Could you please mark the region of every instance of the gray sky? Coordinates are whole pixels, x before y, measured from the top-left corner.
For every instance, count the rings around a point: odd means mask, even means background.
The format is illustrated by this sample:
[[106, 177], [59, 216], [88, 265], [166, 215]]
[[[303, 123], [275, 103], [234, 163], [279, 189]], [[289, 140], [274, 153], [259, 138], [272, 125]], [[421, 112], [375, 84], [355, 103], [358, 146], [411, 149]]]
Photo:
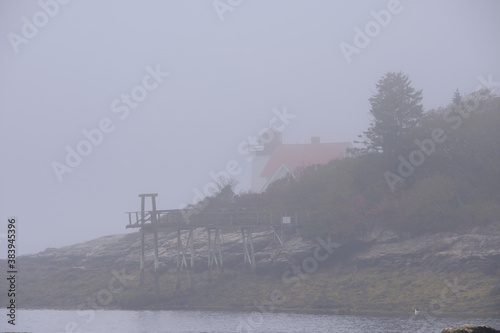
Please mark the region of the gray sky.
[[[250, 165], [238, 150], [239, 144], [269, 125], [276, 113], [294, 115], [283, 128], [284, 143], [306, 143], [313, 136], [320, 136], [322, 142], [351, 141], [369, 125], [369, 98], [374, 92], [376, 83], [387, 71], [402, 71], [409, 75], [415, 88], [423, 90], [425, 109], [443, 106], [449, 102], [455, 89], [470, 93], [486, 80], [500, 93], [500, 45], [498, 41], [500, 1], [392, 1], [218, 0], [218, 13], [212, 1], [68, 1], [0, 1], [0, 98], [2, 109], [0, 152], [3, 159], [0, 169], [0, 213], [5, 225], [8, 216], [17, 216], [19, 225], [18, 240], [21, 253], [31, 253], [125, 231], [126, 211], [139, 209], [139, 193], [157, 192], [159, 209], [178, 208], [180, 204], [193, 202], [194, 188], [201, 190], [212, 180], [208, 173], [223, 170], [229, 161], [236, 160], [241, 168], [239, 189], [248, 189]], [[58, 178], [53, 167], [55, 162], [66, 165], [67, 146], [88, 154]], [[346, 57], [339, 46], [348, 44], [357, 47], [357, 51]], [[356, 38], [356, 28], [369, 30], [371, 36]], [[94, 144], [86, 144], [85, 130], [93, 134]], [[5, 242], [6, 227], [1, 228], [0, 242]], [[94, 130], [101, 126], [102, 139]]]

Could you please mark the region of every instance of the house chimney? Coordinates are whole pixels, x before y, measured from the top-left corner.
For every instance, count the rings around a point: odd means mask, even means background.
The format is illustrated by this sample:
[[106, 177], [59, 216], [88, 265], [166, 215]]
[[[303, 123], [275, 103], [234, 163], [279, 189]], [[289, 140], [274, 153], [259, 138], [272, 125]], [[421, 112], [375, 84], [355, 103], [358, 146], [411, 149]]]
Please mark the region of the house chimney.
[[320, 142], [320, 137], [311, 137], [311, 144], [319, 144]]

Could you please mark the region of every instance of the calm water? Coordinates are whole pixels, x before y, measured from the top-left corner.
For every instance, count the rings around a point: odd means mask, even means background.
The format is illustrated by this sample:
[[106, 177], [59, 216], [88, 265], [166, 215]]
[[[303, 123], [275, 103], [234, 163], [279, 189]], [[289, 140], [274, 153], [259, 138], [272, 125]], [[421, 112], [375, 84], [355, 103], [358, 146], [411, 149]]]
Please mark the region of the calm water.
[[354, 333], [368, 332], [393, 333], [410, 332], [440, 332], [445, 326], [455, 326], [466, 323], [486, 324], [496, 328], [500, 328], [500, 319], [477, 319], [435, 318], [415, 320], [408, 318], [370, 317], [276, 313], [258, 313], [195, 311], [80, 311], [32, 310], [19, 310], [15, 328], [7, 324], [4, 317], [0, 325], [0, 332], [38, 332], [42, 333], [85, 332], [94, 333], [117, 332], [228, 332], [264, 332], [268, 333], [313, 332], [350, 332]]

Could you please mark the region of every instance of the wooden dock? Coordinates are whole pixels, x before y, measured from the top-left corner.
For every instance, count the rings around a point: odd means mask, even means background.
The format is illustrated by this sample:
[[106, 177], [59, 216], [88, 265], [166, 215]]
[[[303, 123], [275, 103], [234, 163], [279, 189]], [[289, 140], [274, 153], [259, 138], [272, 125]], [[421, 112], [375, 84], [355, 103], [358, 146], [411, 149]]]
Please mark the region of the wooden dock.
[[[308, 214], [304, 212], [284, 212], [262, 211], [242, 208], [236, 209], [199, 209], [195, 208], [168, 210], [156, 210], [156, 193], [140, 194], [141, 202], [141, 211], [133, 212], [128, 212], [128, 223], [126, 228], [139, 228], [141, 240], [140, 281], [142, 286], [144, 282], [145, 252], [145, 233], [152, 233], [154, 244], [154, 270], [156, 291], [159, 292], [159, 281], [158, 270], [159, 266], [158, 249], [158, 232], [177, 232], [177, 287], [179, 287], [181, 274], [184, 269], [187, 273], [188, 279], [192, 284], [192, 278], [190, 272], [194, 265], [194, 239], [193, 235], [194, 229], [204, 228], [207, 233], [208, 241], [208, 267], [210, 271], [216, 267], [223, 271], [223, 261], [221, 235], [224, 229], [231, 228], [231, 231], [239, 227], [242, 239], [242, 248], [245, 266], [247, 263], [253, 271], [256, 267], [252, 231], [256, 228], [268, 227], [272, 230], [276, 241], [282, 245], [285, 241], [285, 229], [299, 225], [303, 221], [308, 218]], [[146, 210], [146, 202], [149, 198], [151, 202], [151, 210]], [[181, 234], [187, 234], [183, 243]]]

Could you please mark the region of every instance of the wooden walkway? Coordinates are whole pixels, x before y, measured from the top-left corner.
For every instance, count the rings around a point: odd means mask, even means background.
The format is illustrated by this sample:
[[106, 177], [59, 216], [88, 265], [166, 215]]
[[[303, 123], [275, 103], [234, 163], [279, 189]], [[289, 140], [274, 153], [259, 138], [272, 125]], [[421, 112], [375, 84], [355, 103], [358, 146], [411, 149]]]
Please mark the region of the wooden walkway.
[[294, 212], [292, 216], [281, 213], [243, 209], [221, 209], [198, 212], [194, 209], [188, 210], [179, 209], [177, 210], [163, 210], [151, 211], [127, 212], [129, 219], [129, 224], [125, 227], [130, 228], [140, 228], [154, 225], [157, 227], [173, 228], [186, 227], [201, 228], [215, 226], [227, 227], [274, 226], [281, 226], [284, 224], [290, 224], [297, 225], [298, 213]]
[[[141, 202], [141, 211], [133, 212], [128, 212], [128, 223], [125, 228], [139, 228], [141, 237], [141, 255], [140, 266], [141, 286], [144, 282], [145, 250], [145, 233], [154, 233], [154, 263], [155, 281], [157, 292], [159, 292], [158, 270], [159, 266], [158, 249], [158, 232], [177, 232], [177, 286], [178, 288], [182, 271], [186, 271], [189, 282], [192, 283], [192, 278], [190, 272], [194, 265], [194, 240], [193, 235], [194, 229], [201, 228], [206, 229], [208, 240], [208, 267], [211, 273], [212, 267], [218, 267], [222, 272], [223, 264], [221, 235], [223, 230], [229, 228], [234, 229], [239, 227], [242, 238], [242, 247], [245, 264], [249, 264], [252, 270], [256, 267], [252, 233], [253, 229], [264, 227], [270, 228], [273, 232], [275, 240], [280, 244], [285, 243], [285, 228], [297, 226], [309, 217], [307, 213], [297, 211], [293, 212], [282, 212], [260, 211], [248, 209], [233, 209], [199, 210], [195, 209], [156, 210], [156, 193], [140, 194]], [[151, 210], [145, 210], [147, 198], [151, 200]]]

